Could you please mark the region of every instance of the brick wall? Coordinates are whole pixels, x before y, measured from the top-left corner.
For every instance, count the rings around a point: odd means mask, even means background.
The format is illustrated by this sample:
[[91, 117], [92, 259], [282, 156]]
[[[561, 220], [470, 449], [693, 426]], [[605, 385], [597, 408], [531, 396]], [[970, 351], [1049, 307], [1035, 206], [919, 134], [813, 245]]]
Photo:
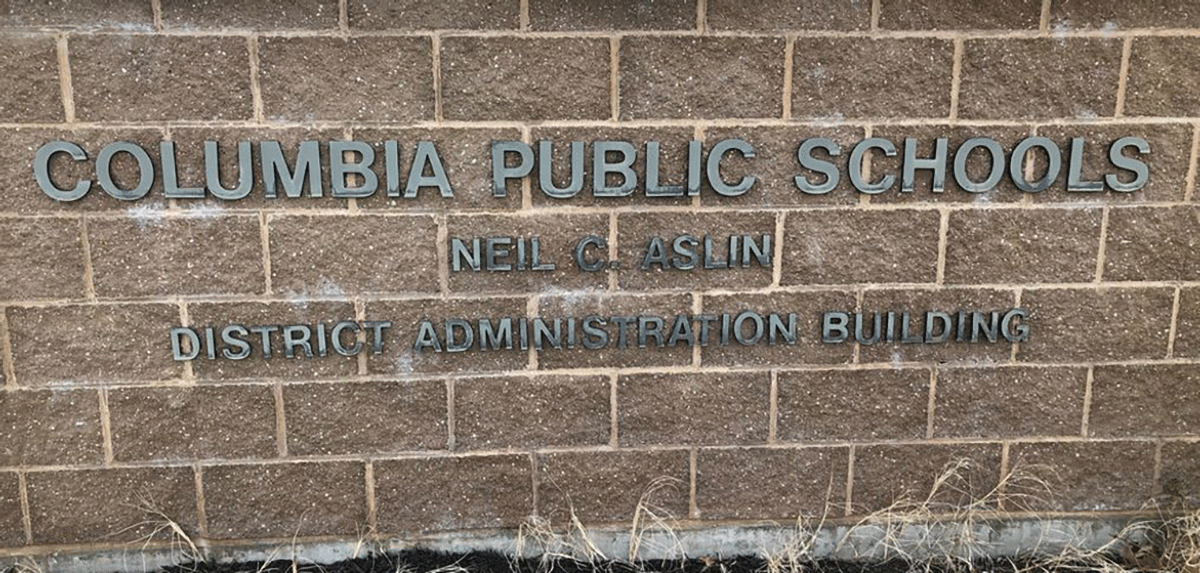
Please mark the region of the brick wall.
[[[1033, 508], [1048, 513], [1135, 510], [1162, 492], [1197, 495], [1200, 418], [1200, 215], [1195, 185], [1200, 112], [1200, 4], [1069, 0], [941, 2], [914, 0], [734, 1], [405, 0], [13, 2], [0, 4], [0, 288], [0, 545], [7, 548], [125, 542], [148, 534], [144, 500], [200, 539], [270, 539], [516, 526], [533, 513], [562, 522], [568, 502], [587, 524], [628, 522], [644, 488], [657, 476], [676, 479], [654, 502], [688, 523], [789, 518], [798, 512], [861, 515], [928, 486], [944, 462], [973, 458], [972, 488], [984, 492], [1018, 464], [1044, 463], [1058, 472], [1057, 497]], [[165, 138], [190, 151], [193, 184], [203, 140], [434, 140], [455, 182], [456, 197], [213, 201], [163, 200], [160, 179], [146, 201], [125, 204], [95, 191], [79, 203], [52, 202], [35, 185], [29, 164], [38, 145], [57, 138], [77, 142], [93, 153], [105, 144], [126, 139], [154, 151]], [[622, 349], [430, 355], [394, 342], [380, 355], [315, 360], [173, 361], [166, 334], [172, 325], [303, 323], [332, 319], [389, 319], [408, 334], [422, 317], [732, 312], [746, 307], [798, 313], [802, 340], [795, 347]], [[927, 178], [911, 193], [860, 194], [844, 182], [828, 196], [805, 196], [792, 185], [798, 141], [824, 135], [847, 147], [868, 136], [931, 140], [942, 134], [955, 146], [975, 135], [1010, 143], [1032, 134], [1102, 147], [1124, 134], [1148, 139], [1151, 182], [1138, 193], [1068, 194], [1060, 184], [1036, 196], [1005, 185], [987, 195], [931, 194]], [[550, 200], [528, 178], [503, 199], [492, 198], [486, 156], [491, 140], [655, 140], [676, 151], [688, 139], [714, 140], [742, 136], [757, 148], [758, 185], [742, 197], [592, 199]], [[469, 234], [537, 234], [557, 246], [585, 232], [609, 238], [613, 255], [629, 261], [648, 234], [730, 232], [772, 234], [779, 258], [771, 269], [665, 274], [626, 269], [592, 273], [466, 275], [448, 270], [447, 237]], [[826, 308], [922, 310], [963, 306], [1030, 309], [1030, 341], [984, 345], [822, 345], [814, 320]], [[878, 156], [867, 166], [875, 175], [898, 168], [896, 159]], [[117, 165], [118, 180], [137, 181], [133, 165]], [[1083, 171], [1093, 178], [1106, 167], [1100, 154]]]

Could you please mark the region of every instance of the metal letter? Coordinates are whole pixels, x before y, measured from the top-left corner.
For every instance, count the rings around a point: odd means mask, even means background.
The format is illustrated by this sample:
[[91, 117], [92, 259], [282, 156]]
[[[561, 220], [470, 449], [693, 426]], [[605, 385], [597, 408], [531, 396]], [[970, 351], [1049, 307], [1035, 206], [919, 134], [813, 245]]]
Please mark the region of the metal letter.
[[814, 149], [822, 149], [830, 155], [835, 157], [840, 155], [840, 146], [830, 138], [808, 138], [801, 143], [797, 150], [797, 157], [802, 168], [819, 173], [825, 176], [824, 182], [819, 184], [812, 184], [805, 175], [798, 175], [794, 177], [795, 186], [802, 192], [811, 195], [821, 195], [826, 194], [835, 189], [839, 181], [840, 174], [835, 164], [831, 162], [817, 159], [812, 154]]
[[[1010, 161], [1009, 169], [1010, 175], [1018, 189], [1024, 192], [1035, 193], [1040, 192], [1048, 188], [1057, 177], [1061, 169], [1061, 152], [1055, 143], [1046, 137], [1031, 137], [1023, 140], [1014, 148]], [[1047, 174], [1040, 180], [1032, 184], [1025, 180], [1023, 171], [1024, 161], [1029, 150], [1034, 147], [1040, 147], [1046, 151], [1048, 162]]]
[[[593, 195], [599, 197], [619, 197], [631, 195], [637, 184], [637, 175], [632, 166], [636, 162], [637, 152], [633, 145], [627, 142], [615, 141], [598, 141], [593, 144]], [[607, 186], [607, 177], [609, 173], [618, 174], [623, 178], [621, 185], [614, 187]], [[621, 159], [614, 163], [609, 163], [607, 157], [608, 152], [621, 154]]]
[[[330, 141], [329, 150], [332, 196], [340, 198], [357, 198], [368, 197], [376, 191], [378, 184], [378, 177], [370, 168], [374, 161], [375, 154], [373, 147], [365, 143], [357, 141]], [[351, 173], [357, 174], [363, 177], [364, 181], [361, 186], [349, 187], [346, 183], [346, 176]], [[359, 154], [360, 161], [348, 163], [348, 152]], [[410, 172], [410, 184], [413, 178]]]
[[869, 149], [880, 149], [887, 157], [893, 157], [898, 153], [892, 141], [882, 138], [868, 138], [858, 143], [851, 152], [848, 171], [851, 182], [858, 191], [868, 194], [879, 194], [889, 189], [895, 182], [895, 174], [885, 174], [877, 184], [864, 180], [863, 165], [863, 157]]
[[916, 157], [918, 143], [916, 138], [909, 137], [904, 140], [904, 159], [902, 169], [902, 179], [901, 192], [914, 192], [915, 173], [916, 169], [933, 170], [932, 193], [943, 193], [945, 189], [945, 177], [948, 140], [944, 137], [936, 138], [934, 157], [927, 159], [920, 159]]
[[1142, 189], [1148, 181], [1150, 175], [1147, 165], [1143, 162], [1137, 159], [1125, 156], [1122, 152], [1127, 147], [1135, 147], [1142, 154], [1150, 153], [1151, 149], [1147, 141], [1140, 137], [1124, 137], [1115, 141], [1110, 148], [1109, 155], [1110, 162], [1117, 168], [1133, 172], [1135, 176], [1134, 180], [1127, 183], [1121, 182], [1117, 175], [1112, 174], [1106, 175], [1105, 180], [1108, 186], [1113, 190], [1119, 192], [1132, 192]]
[[[993, 190], [1000, 182], [1003, 176], [1005, 167], [1004, 152], [999, 143], [990, 138], [973, 138], [967, 140], [956, 152], [954, 163], [954, 177], [959, 186], [965, 191], [972, 193], [983, 193]], [[982, 147], [988, 151], [991, 156], [991, 169], [987, 178], [980, 182], [971, 181], [967, 172], [967, 163], [970, 154], [976, 147]]]
[[685, 190], [682, 185], [660, 185], [660, 143], [655, 141], [647, 141], [646, 146], [646, 197], [675, 197], [684, 195]]
[[549, 197], [560, 199], [565, 199], [575, 196], [583, 187], [585, 145], [583, 141], [570, 141], [569, 184], [563, 188], [556, 187], [553, 181], [552, 141], [541, 139], [538, 143], [538, 177], [540, 190]]
[[[404, 193], [404, 198], [416, 198], [419, 187], [436, 186], [441, 196], [446, 198], [453, 197], [453, 191], [444, 168], [432, 141], [419, 141], [409, 174]], [[424, 175], [426, 165], [430, 169], [431, 175]]]
[[[127, 201], [132, 201], [140, 199], [146, 196], [152, 186], [154, 178], [154, 169], [151, 159], [144, 149], [134, 143], [126, 142], [114, 142], [104, 147], [97, 157], [96, 165], [97, 175], [100, 185], [108, 194], [117, 199]], [[139, 170], [139, 183], [133, 188], [128, 190], [119, 188], [113, 180], [111, 172], [111, 162], [114, 156], [121, 152], [129, 153], [136, 160]]]
[[[493, 141], [491, 145], [492, 175], [493, 197], [506, 197], [507, 179], [518, 179], [526, 176], [531, 173], [534, 166], [533, 153], [528, 145], [519, 141]], [[506, 162], [508, 152], [516, 152], [520, 158], [520, 162], [515, 166], [509, 167]]]
[[741, 139], [726, 139], [719, 142], [711, 149], [708, 157], [706, 174], [710, 185], [718, 194], [725, 196], [739, 196], [750, 190], [756, 181], [756, 175], [746, 175], [736, 184], [731, 186], [722, 179], [720, 173], [720, 163], [727, 152], [733, 150], [740, 152], [742, 156], [748, 159], [753, 159], [756, 155], [755, 149], [747, 142]]
[[1084, 138], [1080, 137], [1076, 137], [1071, 139], [1071, 147], [1068, 174], [1067, 192], [1102, 192], [1104, 186], [1103, 181], [1081, 181], [1081, 173], [1083, 161], [1083, 154], [1085, 143]]
[[36, 181], [43, 192], [52, 199], [65, 202], [75, 201], [84, 197], [90, 189], [92, 184], [91, 180], [79, 180], [71, 190], [61, 189], [55, 186], [49, 174], [49, 163], [54, 153], [65, 152], [77, 161], [87, 160], [87, 155], [82, 148], [73, 143], [62, 141], [54, 141], [42, 145], [35, 154], [33, 166]]
[[164, 192], [164, 196], [168, 198], [204, 198], [204, 188], [196, 187], [179, 188], [175, 151], [175, 143], [171, 141], [161, 141], [160, 146], [160, 151]]
[[303, 141], [299, 143], [295, 171], [289, 167], [278, 142], [274, 141], [262, 141], [260, 145], [260, 158], [262, 175], [265, 186], [265, 197], [275, 199], [277, 181], [281, 182], [285, 195], [290, 198], [297, 198], [301, 196], [306, 176], [312, 197], [319, 197], [323, 195], [319, 144], [315, 141]]
[[249, 141], [242, 141], [238, 143], [238, 155], [239, 173], [238, 186], [233, 189], [225, 189], [220, 181], [218, 147], [216, 142], [206, 141], [204, 145], [204, 151], [206, 186], [209, 192], [220, 199], [229, 200], [237, 200], [245, 197], [250, 193], [254, 180], [251, 145]]

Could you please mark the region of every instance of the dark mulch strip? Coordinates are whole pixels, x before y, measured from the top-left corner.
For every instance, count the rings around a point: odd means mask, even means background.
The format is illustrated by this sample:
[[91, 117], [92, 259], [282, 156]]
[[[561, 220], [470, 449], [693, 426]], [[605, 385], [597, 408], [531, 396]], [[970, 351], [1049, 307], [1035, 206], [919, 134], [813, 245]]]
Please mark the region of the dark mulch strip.
[[[228, 564], [187, 564], [164, 569], [162, 573], [398, 573], [427, 573], [440, 569], [445, 573], [461, 573], [461, 568], [474, 573], [766, 573], [768, 564], [760, 557], [741, 557], [718, 560], [701, 559], [661, 561], [655, 560], [643, 561], [636, 564], [615, 561], [593, 564], [568, 560], [558, 560], [549, 564], [537, 559], [512, 559], [496, 552], [477, 552], [465, 554], [454, 554], [423, 550], [409, 550], [398, 553], [371, 555], [329, 564], [295, 564], [290, 561], [259, 562]], [[822, 573], [963, 573], [967, 571], [994, 573], [1052, 573], [1057, 572], [1085, 573], [1091, 569], [1076, 567], [1064, 569], [1047, 569], [1030, 560], [997, 560], [977, 561], [969, 570], [959, 563], [954, 566], [910, 562], [901, 560], [867, 563], [827, 560], [808, 563], [805, 570]]]

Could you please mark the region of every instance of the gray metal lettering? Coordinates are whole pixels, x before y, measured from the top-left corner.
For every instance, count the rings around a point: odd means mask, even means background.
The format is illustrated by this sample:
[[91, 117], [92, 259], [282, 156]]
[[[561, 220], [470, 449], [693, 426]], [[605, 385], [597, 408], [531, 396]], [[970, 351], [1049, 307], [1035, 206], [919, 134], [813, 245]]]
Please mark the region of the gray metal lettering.
[[295, 169], [290, 168], [279, 143], [275, 141], [262, 141], [260, 145], [260, 158], [262, 175], [265, 187], [264, 193], [267, 198], [276, 198], [277, 182], [281, 183], [285, 195], [290, 198], [297, 198], [301, 196], [306, 178], [310, 191], [310, 197], [323, 197], [322, 180], [320, 162], [320, 149], [317, 141], [301, 141], [298, 147]]
[[239, 171], [238, 186], [233, 189], [225, 189], [220, 180], [218, 148], [217, 143], [213, 141], [204, 141], [205, 175], [207, 191], [214, 196], [224, 200], [237, 200], [246, 197], [251, 191], [254, 180], [251, 145], [249, 141], [238, 142], [238, 159]]
[[915, 183], [915, 173], [917, 169], [933, 171], [932, 186], [932, 193], [943, 193], [945, 189], [946, 164], [948, 155], [948, 140], [944, 137], [935, 138], [935, 149], [933, 158], [920, 159], [916, 157], [918, 143], [916, 138], [906, 137], [904, 145], [904, 159], [902, 169], [902, 179], [901, 192], [913, 192]]
[[[453, 197], [454, 193], [445, 170], [432, 141], [419, 141], [410, 170], [404, 193], [404, 198], [415, 198], [418, 193], [418, 189], [422, 187], [437, 187], [441, 196], [447, 198]], [[431, 175], [425, 175], [426, 166], [431, 171]]]
[[812, 152], [816, 149], [822, 149], [831, 156], [840, 156], [840, 147], [836, 142], [828, 138], [819, 137], [805, 139], [799, 146], [797, 150], [797, 157], [802, 168], [824, 175], [824, 182], [814, 185], [805, 175], [798, 175], [794, 177], [795, 186], [802, 192], [811, 195], [821, 195], [826, 194], [836, 188], [840, 178], [840, 173], [834, 163], [813, 157]]
[[[518, 141], [493, 141], [491, 145], [492, 177], [492, 188], [494, 197], [506, 197], [507, 180], [512, 179], [519, 179], [528, 175], [532, 172], [534, 160], [532, 151], [528, 144]], [[516, 152], [521, 160], [516, 166], [508, 167], [506, 160], [509, 152]]]
[[710, 186], [719, 194], [725, 196], [738, 196], [744, 194], [752, 188], [756, 181], [756, 175], [746, 175], [734, 185], [729, 185], [721, 178], [720, 169], [720, 164], [727, 152], [732, 151], [738, 151], [744, 158], [753, 159], [756, 155], [754, 147], [742, 139], [726, 139], [717, 143], [709, 152], [706, 173]]
[[1123, 150], [1128, 147], [1134, 147], [1142, 154], [1148, 154], [1151, 150], [1149, 143], [1141, 137], [1122, 137], [1112, 144], [1109, 151], [1109, 160], [1115, 167], [1132, 172], [1135, 176], [1131, 182], [1122, 182], [1118, 176], [1114, 174], [1106, 175], [1105, 180], [1108, 186], [1113, 190], [1119, 192], [1132, 192], [1142, 189], [1148, 181], [1150, 175], [1148, 167], [1143, 161], [1123, 155]]
[[[368, 197], [376, 192], [378, 185], [378, 177], [370, 168], [374, 162], [375, 156], [374, 148], [366, 143], [355, 141], [331, 141], [329, 144], [330, 172], [332, 196], [340, 198], [359, 198]], [[346, 185], [347, 174], [356, 174], [363, 177], [363, 184], [353, 187]], [[349, 154], [356, 154], [360, 158], [356, 161], [348, 159]]]
[[583, 188], [584, 174], [585, 145], [583, 141], [570, 141], [569, 181], [568, 186], [561, 188], [556, 187], [553, 181], [553, 149], [552, 142], [545, 140], [537, 141], [538, 149], [538, 177], [540, 190], [549, 197], [563, 199], [573, 197]]
[[863, 165], [863, 159], [867, 151], [874, 149], [880, 149], [888, 158], [897, 155], [897, 150], [892, 142], [883, 138], [874, 137], [865, 139], [857, 144], [851, 152], [848, 169], [848, 173], [852, 184], [858, 191], [868, 194], [879, 194], [889, 189], [895, 182], [895, 174], [886, 174], [876, 184], [864, 180]]
[[[614, 141], [598, 141], [593, 144], [593, 194], [598, 197], [621, 197], [630, 195], [637, 186], [638, 180], [637, 175], [633, 168], [637, 155], [636, 148], [628, 142]], [[624, 179], [619, 186], [611, 187], [607, 185], [607, 177], [610, 173], [619, 175]], [[609, 152], [620, 154], [621, 159], [614, 163], [610, 163], [607, 156]]]
[[[963, 190], [972, 193], [983, 193], [991, 191], [999, 184], [1003, 177], [1005, 165], [1004, 151], [998, 142], [990, 138], [981, 137], [968, 139], [957, 149], [954, 161], [954, 176], [957, 183]], [[983, 181], [977, 182], [971, 180], [967, 172], [967, 163], [970, 153], [979, 146], [986, 149], [991, 157], [991, 168], [987, 177]]]
[[[100, 185], [108, 194], [117, 199], [125, 201], [133, 201], [143, 198], [149, 192], [154, 180], [154, 168], [150, 157], [144, 149], [134, 143], [126, 142], [114, 142], [104, 147], [97, 157], [96, 166], [98, 180]], [[139, 172], [139, 183], [133, 188], [128, 190], [119, 188], [112, 178], [111, 167], [111, 162], [114, 156], [122, 151], [129, 154], [137, 161]]]
[[1071, 139], [1071, 146], [1068, 172], [1067, 189], [1068, 192], [1101, 192], [1104, 188], [1104, 182], [1099, 180], [1093, 181], [1081, 181], [1081, 175], [1085, 142], [1084, 138], [1080, 137], [1075, 137]]
[[[1061, 169], [1061, 152], [1055, 143], [1046, 137], [1030, 137], [1021, 141], [1014, 149], [1010, 158], [1009, 173], [1017, 188], [1024, 192], [1035, 193], [1043, 191], [1049, 187], [1058, 176]], [[1025, 159], [1030, 149], [1038, 147], [1046, 152], [1048, 163], [1047, 171], [1043, 178], [1033, 183], [1028, 182], [1025, 178], [1023, 170]]]
[[55, 186], [49, 174], [49, 163], [55, 153], [61, 152], [66, 153], [73, 159], [77, 161], [83, 161], [87, 159], [87, 155], [82, 148], [73, 143], [62, 141], [54, 141], [42, 145], [35, 154], [33, 166], [36, 181], [43, 192], [49, 197], [58, 201], [67, 202], [75, 201], [84, 197], [90, 189], [92, 184], [91, 180], [80, 180], [69, 190], [59, 188]]
[[164, 193], [166, 198], [204, 198], [204, 189], [200, 187], [179, 187], [176, 159], [175, 145], [174, 141], [161, 141], [160, 146], [160, 152]]
[[660, 143], [655, 141], [648, 141], [646, 145], [646, 196], [651, 197], [675, 197], [684, 195], [686, 189], [681, 185], [660, 185]]

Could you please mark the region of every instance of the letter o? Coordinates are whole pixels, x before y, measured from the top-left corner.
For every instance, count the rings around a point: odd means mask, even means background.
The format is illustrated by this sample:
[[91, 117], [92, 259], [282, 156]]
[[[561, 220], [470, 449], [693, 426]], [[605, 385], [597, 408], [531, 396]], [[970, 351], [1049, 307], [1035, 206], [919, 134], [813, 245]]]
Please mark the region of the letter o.
[[[1023, 192], [1038, 193], [1051, 186], [1061, 170], [1061, 153], [1057, 145], [1050, 139], [1043, 137], [1030, 137], [1023, 140], [1014, 148], [1010, 161], [1010, 175], [1017, 188]], [[1032, 147], [1039, 147], [1045, 150], [1048, 158], [1048, 167], [1045, 176], [1033, 184], [1025, 180], [1023, 170], [1024, 159]]]
[[[132, 201], [140, 199], [146, 196], [152, 186], [154, 178], [154, 168], [150, 157], [144, 149], [132, 142], [114, 142], [104, 147], [97, 157], [96, 166], [97, 175], [100, 185], [108, 194], [117, 199], [127, 201]], [[111, 161], [116, 154], [122, 152], [129, 153], [137, 162], [139, 170], [139, 182], [133, 189], [122, 189], [113, 181], [111, 171]]]

